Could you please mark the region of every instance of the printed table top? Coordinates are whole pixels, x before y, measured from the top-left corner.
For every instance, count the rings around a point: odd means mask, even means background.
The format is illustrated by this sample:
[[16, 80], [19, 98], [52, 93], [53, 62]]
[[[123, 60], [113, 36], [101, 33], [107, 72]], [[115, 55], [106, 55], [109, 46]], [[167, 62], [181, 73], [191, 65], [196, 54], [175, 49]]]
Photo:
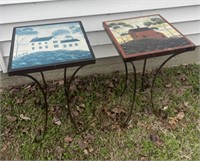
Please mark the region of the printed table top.
[[122, 57], [124, 61], [131, 61], [143, 59], [160, 56], [170, 54], [178, 54], [186, 51], [195, 50], [195, 45], [182, 34], [160, 15], [152, 15], [148, 16], [116, 20], [103, 22], [103, 26], [108, 35], [119, 53]]
[[77, 21], [75, 22], [71, 22], [51, 24], [38, 25], [30, 26], [16, 27], [13, 29], [13, 33], [11, 46], [11, 50], [9, 62], [9, 66], [8, 71], [9, 75], [24, 74], [34, 72], [39, 72], [47, 70], [55, 69], [74, 66], [84, 65], [91, 64], [95, 63], [95, 57], [93, 53], [88, 40], [81, 22]]

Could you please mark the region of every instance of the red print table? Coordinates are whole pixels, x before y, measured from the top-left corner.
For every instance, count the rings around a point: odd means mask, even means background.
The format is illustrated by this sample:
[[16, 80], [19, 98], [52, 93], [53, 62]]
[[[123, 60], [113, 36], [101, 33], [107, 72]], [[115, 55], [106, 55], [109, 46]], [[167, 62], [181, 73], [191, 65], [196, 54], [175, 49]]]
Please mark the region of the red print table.
[[153, 97], [153, 87], [157, 76], [160, 70], [170, 59], [179, 54], [188, 51], [195, 50], [195, 45], [182, 34], [160, 15], [152, 15], [148, 16], [116, 20], [103, 22], [103, 26], [118, 52], [122, 58], [125, 66], [126, 75], [126, 79], [124, 89], [121, 95], [123, 95], [128, 85], [127, 84], [128, 74], [127, 63], [131, 63], [134, 73], [134, 91], [132, 101], [132, 103], [129, 114], [125, 121], [126, 125], [131, 116], [134, 106], [136, 90], [136, 70], [135, 66], [133, 62], [137, 60], [141, 60], [144, 59], [144, 62], [142, 78], [142, 90], [144, 90], [144, 77], [146, 64], [146, 60], [149, 58], [162, 56], [170, 54], [171, 56], [164, 61], [159, 67], [153, 79], [151, 87], [151, 100], [152, 106], [154, 110]]
[[[44, 100], [45, 113], [44, 128], [38, 132], [38, 134], [45, 133], [47, 126], [48, 111], [47, 92], [47, 86], [43, 72], [44, 71], [57, 69], [64, 68], [64, 89], [67, 103], [67, 107], [71, 120], [76, 127], [76, 124], [71, 113], [69, 100], [70, 96], [70, 85], [72, 82], [75, 75], [83, 66], [95, 63], [95, 57], [91, 48], [85, 32], [81, 22], [77, 21], [75, 22], [67, 22], [52, 24], [48, 24], [29, 26], [25, 26], [15, 27], [13, 31], [9, 64], [8, 71], [9, 76], [16, 75], [25, 76], [31, 78], [39, 87], [42, 93]], [[68, 84], [66, 78], [66, 72], [68, 67], [78, 67], [72, 75], [70, 80]], [[35, 78], [28, 73], [40, 72], [43, 81], [43, 85]]]

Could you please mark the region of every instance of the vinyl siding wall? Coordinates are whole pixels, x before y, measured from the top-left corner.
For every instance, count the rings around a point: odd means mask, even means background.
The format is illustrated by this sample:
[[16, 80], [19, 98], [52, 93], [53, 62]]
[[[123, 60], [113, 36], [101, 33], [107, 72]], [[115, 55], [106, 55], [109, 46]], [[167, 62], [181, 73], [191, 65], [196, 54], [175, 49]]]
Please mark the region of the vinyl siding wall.
[[161, 0], [157, 1], [141, 0], [0, 0], [0, 65], [1, 63], [0, 71], [7, 72], [7, 68], [10, 49], [11, 39], [13, 27], [19, 26], [40, 24], [61, 22], [74, 21], [78, 20], [82, 21], [96, 58], [103, 58], [117, 56], [118, 54], [104, 30], [102, 26], [102, 21], [112, 20], [116, 19], [132, 17], [155, 14], [160, 14], [198, 46], [200, 46], [200, 0]]

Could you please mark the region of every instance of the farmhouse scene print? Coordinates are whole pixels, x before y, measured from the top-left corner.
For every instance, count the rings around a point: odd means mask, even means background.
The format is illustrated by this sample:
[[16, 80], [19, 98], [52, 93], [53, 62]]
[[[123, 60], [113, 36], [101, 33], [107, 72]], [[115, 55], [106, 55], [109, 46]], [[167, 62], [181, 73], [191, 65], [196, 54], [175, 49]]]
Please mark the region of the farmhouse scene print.
[[12, 69], [28, 67], [35, 66], [40, 66], [50, 64], [66, 62], [74, 61], [84, 59], [91, 58], [92, 56], [89, 49], [85, 39], [79, 23], [77, 21], [72, 23], [65, 23], [46, 25], [36, 26], [30, 27], [16, 28], [13, 54]]
[[121, 46], [126, 54], [131, 54], [149, 52], [168, 49], [183, 46], [191, 44], [178, 32], [172, 27], [163, 19], [160, 16], [156, 15], [152, 16], [137, 18], [121, 20], [106, 22], [106, 24], [109, 28], [113, 35], [117, 41]]

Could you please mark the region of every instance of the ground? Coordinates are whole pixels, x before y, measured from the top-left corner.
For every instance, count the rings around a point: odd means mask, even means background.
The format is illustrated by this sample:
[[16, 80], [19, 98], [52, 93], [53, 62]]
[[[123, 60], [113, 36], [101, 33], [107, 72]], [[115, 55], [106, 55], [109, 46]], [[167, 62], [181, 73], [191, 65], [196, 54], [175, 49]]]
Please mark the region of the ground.
[[[139, 87], [137, 91], [136, 104], [128, 126], [124, 127], [122, 123], [128, 112], [132, 96], [132, 92], [128, 89], [121, 98], [119, 96], [123, 88], [124, 74], [117, 72], [106, 75], [95, 75], [84, 77], [76, 77], [74, 83], [71, 87], [72, 94], [71, 97], [72, 113], [79, 129], [74, 128], [74, 127], [65, 111], [66, 103], [62, 86], [64, 80], [60, 80], [48, 82], [48, 97], [49, 107], [48, 128], [46, 133], [41, 141], [36, 135], [37, 131], [43, 127], [44, 115], [44, 110], [41, 106], [42, 102], [42, 96], [39, 90], [35, 84], [29, 84], [22, 86], [4, 89], [0, 100], [1, 108], [1, 143], [0, 152], [1, 160], [87, 160], [151, 160], [199, 160], [200, 156], [200, 145], [199, 141], [200, 123], [199, 115], [200, 111], [199, 106], [199, 65], [191, 64], [192, 65], [173, 67], [162, 70], [156, 82], [154, 90], [154, 102], [157, 115], [153, 112], [150, 101], [150, 92], [149, 88], [153, 72], [146, 74], [145, 83], [145, 91], [141, 92]], [[141, 84], [140, 79], [138, 81], [138, 88]], [[138, 73], [138, 79], [142, 74]], [[131, 72], [130, 76], [132, 80]]]

